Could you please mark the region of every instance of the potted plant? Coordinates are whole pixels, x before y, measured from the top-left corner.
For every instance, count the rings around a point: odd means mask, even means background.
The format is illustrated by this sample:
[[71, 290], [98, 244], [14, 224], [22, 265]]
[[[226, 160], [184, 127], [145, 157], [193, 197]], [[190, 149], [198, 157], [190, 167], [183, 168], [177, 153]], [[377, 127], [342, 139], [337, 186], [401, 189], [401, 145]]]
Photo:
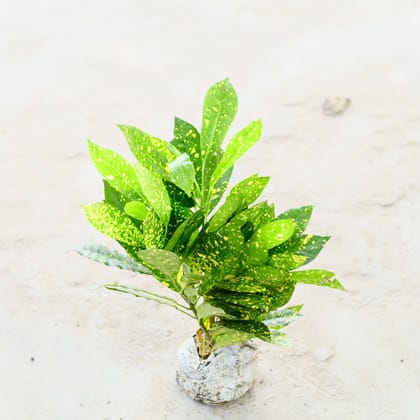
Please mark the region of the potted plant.
[[118, 242], [127, 255], [96, 245], [83, 246], [78, 252], [91, 259], [115, 267], [153, 276], [171, 291], [171, 295], [164, 296], [139, 288], [133, 288], [118, 284], [106, 284], [105, 288], [152, 300], [172, 307], [197, 320], [199, 329], [194, 336], [179, 348], [177, 381], [189, 395], [210, 404], [240, 398], [250, 387], [253, 379], [252, 366], [255, 356], [255, 346], [250, 340], [256, 338], [279, 345], [287, 341], [282, 329], [299, 315], [302, 305], [286, 307], [298, 282], [344, 289], [331, 271], [314, 269], [298, 270], [317, 256], [329, 238], [304, 233], [312, 212], [312, 206], [297, 207], [276, 215], [273, 204], [257, 201], [268, 181], [268, 177], [254, 174], [235, 185], [221, 202], [227, 188], [235, 162], [261, 138], [262, 122], [256, 120], [237, 133], [223, 150], [223, 142], [237, 111], [237, 94], [227, 78], [212, 86], [205, 97], [201, 131], [182, 119], [175, 118], [174, 139], [168, 142], [149, 135], [136, 127], [119, 125], [137, 162], [130, 164], [119, 154], [89, 142], [90, 157], [103, 178], [104, 198], [102, 202], [83, 206], [87, 219], [98, 230]]

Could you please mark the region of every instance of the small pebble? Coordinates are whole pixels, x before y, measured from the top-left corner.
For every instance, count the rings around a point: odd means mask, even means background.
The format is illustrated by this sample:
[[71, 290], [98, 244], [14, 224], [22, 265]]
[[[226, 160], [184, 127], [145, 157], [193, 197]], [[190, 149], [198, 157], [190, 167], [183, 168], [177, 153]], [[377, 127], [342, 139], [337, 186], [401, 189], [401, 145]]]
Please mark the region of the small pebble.
[[332, 358], [334, 355], [334, 351], [331, 349], [324, 347], [320, 347], [315, 350], [315, 358], [319, 361], [325, 362]]
[[334, 115], [338, 115], [342, 113], [347, 110], [351, 103], [351, 99], [343, 97], [337, 96], [333, 97], [330, 97], [326, 98], [323, 104], [323, 110], [324, 114], [330, 116]]

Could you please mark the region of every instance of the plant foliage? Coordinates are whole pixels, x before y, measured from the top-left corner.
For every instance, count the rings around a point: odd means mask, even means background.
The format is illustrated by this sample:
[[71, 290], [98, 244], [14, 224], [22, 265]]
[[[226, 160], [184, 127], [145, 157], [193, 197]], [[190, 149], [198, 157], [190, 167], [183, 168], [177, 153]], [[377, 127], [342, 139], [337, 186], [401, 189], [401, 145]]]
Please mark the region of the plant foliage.
[[312, 212], [311, 205], [292, 209], [276, 215], [274, 206], [264, 201], [257, 201], [270, 178], [255, 174], [233, 186], [223, 203], [216, 209], [227, 187], [235, 162], [261, 138], [262, 124], [258, 119], [236, 133], [223, 150], [223, 142], [237, 111], [237, 95], [229, 80], [225, 79], [210, 87], [204, 101], [201, 131], [182, 119], [175, 118], [174, 139], [169, 142], [154, 137], [135, 127], [119, 125], [136, 160], [132, 165], [121, 156], [89, 141], [90, 157], [104, 180], [104, 201], [83, 206], [87, 219], [97, 230], [114, 239], [125, 249], [127, 256], [100, 246], [84, 246], [77, 252], [98, 262], [135, 272], [152, 275], [160, 282], [179, 295], [178, 300], [141, 289], [135, 289], [116, 284], [108, 284], [106, 288], [166, 304], [196, 319], [200, 325], [202, 334], [213, 349], [255, 338], [274, 343], [286, 343], [286, 337], [282, 330], [299, 315], [302, 306], [285, 307], [291, 298], [298, 282], [345, 290], [331, 271], [313, 269], [295, 271], [317, 257], [329, 237], [304, 234]]

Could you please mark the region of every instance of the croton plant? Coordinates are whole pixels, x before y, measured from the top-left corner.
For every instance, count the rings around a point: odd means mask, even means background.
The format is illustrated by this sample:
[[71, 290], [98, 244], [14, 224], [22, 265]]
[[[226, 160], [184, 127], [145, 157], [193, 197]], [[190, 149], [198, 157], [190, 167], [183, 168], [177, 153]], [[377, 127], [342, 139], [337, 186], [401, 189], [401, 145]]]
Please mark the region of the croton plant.
[[228, 79], [216, 83], [210, 88], [204, 100], [201, 131], [182, 119], [175, 118], [174, 135], [170, 142], [154, 137], [134, 126], [119, 125], [136, 160], [134, 165], [115, 152], [101, 147], [89, 141], [90, 157], [104, 180], [104, 201], [83, 206], [87, 219], [99, 231], [117, 241], [127, 254], [98, 245], [83, 246], [78, 252], [87, 257], [110, 266], [152, 276], [173, 292], [165, 296], [141, 288], [142, 278], [138, 279], [140, 288], [132, 288], [117, 283], [104, 285], [107, 289], [127, 293], [170, 306], [198, 321], [199, 329], [196, 336], [201, 357], [206, 358], [214, 349], [256, 338], [273, 343], [285, 343], [286, 339], [283, 328], [298, 316], [303, 305], [285, 307], [291, 298], [297, 282], [343, 289], [333, 272], [319, 269], [298, 270], [317, 256], [330, 237], [304, 233], [312, 212], [312, 206], [297, 207], [276, 215], [274, 205], [264, 201], [257, 201], [270, 177], [254, 174], [235, 185], [221, 202], [227, 188], [235, 162], [261, 138], [262, 125], [260, 120], [253, 121], [239, 132], [223, 147], [225, 137], [237, 111], [237, 94]]

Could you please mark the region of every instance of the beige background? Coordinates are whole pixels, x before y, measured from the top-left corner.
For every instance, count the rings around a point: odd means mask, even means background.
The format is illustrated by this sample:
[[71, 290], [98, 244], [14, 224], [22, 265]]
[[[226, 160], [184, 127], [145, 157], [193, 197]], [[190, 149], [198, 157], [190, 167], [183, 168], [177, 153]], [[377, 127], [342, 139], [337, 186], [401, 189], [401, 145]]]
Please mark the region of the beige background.
[[[343, 1], [300, 0], [268, 1], [103, 1], [2, 0], [0, 18], [0, 189], [1, 193], [0, 266], [0, 419], [125, 419], [418, 419], [420, 414], [419, 214], [420, 208], [420, 7], [418, 1], [363, 0]], [[310, 203], [316, 205], [310, 232], [334, 236], [314, 266], [334, 269], [348, 289], [348, 293], [299, 285], [293, 303], [305, 302], [304, 317], [287, 329], [295, 341], [292, 349], [262, 344], [257, 385], [244, 399], [223, 407], [210, 408], [192, 401], [180, 392], [175, 381], [176, 348], [196, 328], [193, 321], [156, 304], [94, 288], [110, 280], [162, 289], [151, 279], [138, 277], [85, 260], [72, 251], [82, 243], [110, 243], [87, 224], [78, 205], [101, 199], [101, 180], [88, 159], [86, 137], [129, 155], [116, 123], [130, 123], [156, 135], [170, 140], [174, 114], [199, 124], [201, 102], [209, 85], [229, 75], [239, 94], [240, 108], [232, 133], [257, 116], [264, 120], [264, 140], [236, 166], [235, 180], [258, 171], [273, 177], [264, 197], [276, 202], [278, 211]], [[350, 96], [353, 105], [339, 117], [323, 116], [322, 101], [329, 95]]]

